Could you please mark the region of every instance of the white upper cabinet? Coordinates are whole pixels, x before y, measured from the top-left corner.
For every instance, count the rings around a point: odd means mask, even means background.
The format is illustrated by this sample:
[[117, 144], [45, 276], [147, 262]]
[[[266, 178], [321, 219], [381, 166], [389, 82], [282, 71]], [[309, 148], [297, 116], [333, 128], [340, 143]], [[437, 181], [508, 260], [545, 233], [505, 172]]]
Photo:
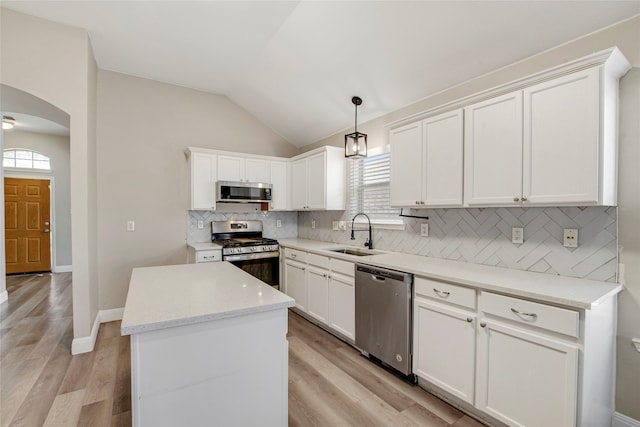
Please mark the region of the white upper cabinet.
[[346, 187], [344, 150], [340, 148], [327, 146], [293, 158], [291, 166], [291, 174], [292, 178], [291, 185], [292, 209], [297, 210], [344, 210], [346, 203], [345, 199]]
[[563, 77], [528, 88], [524, 90], [524, 129], [523, 196], [532, 204], [576, 203], [599, 204], [599, 113], [599, 69], [595, 68]]
[[508, 206], [617, 205], [617, 154], [618, 80], [631, 66], [616, 48], [577, 62], [583, 69], [574, 64], [575, 70], [552, 70], [542, 77], [530, 78], [540, 83], [530, 85], [520, 84], [522, 89], [465, 107], [465, 206]]
[[218, 155], [218, 166], [217, 177], [219, 181], [254, 182], [270, 182], [270, 164], [269, 160], [240, 156]]
[[519, 203], [522, 195], [522, 92], [519, 91], [484, 101], [465, 108], [465, 147], [464, 161], [465, 203], [469, 205], [506, 205]]
[[391, 156], [391, 206], [423, 207], [438, 206], [461, 206], [463, 201], [463, 111], [459, 109], [390, 130]]
[[278, 161], [272, 160], [270, 163], [270, 175], [272, 187], [272, 199], [270, 209], [276, 211], [289, 210], [291, 206], [290, 198], [290, 184], [291, 180], [290, 163], [287, 161]]
[[190, 180], [190, 201], [189, 210], [215, 210], [215, 188], [216, 176], [217, 156], [214, 154], [190, 150], [188, 153], [189, 160]]

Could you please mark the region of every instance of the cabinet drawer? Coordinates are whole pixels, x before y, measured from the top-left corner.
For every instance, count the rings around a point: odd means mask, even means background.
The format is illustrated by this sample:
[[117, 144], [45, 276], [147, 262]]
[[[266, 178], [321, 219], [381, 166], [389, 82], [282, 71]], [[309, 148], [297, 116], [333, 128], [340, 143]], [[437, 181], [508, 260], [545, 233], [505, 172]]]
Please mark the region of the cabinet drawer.
[[221, 261], [222, 257], [221, 254], [221, 250], [207, 250], [203, 251], [196, 251], [196, 263], [213, 262]]
[[308, 264], [313, 265], [320, 267], [324, 269], [328, 269], [329, 267], [329, 258], [325, 256], [315, 254], [311, 253], [307, 253], [307, 260]]
[[300, 251], [295, 249], [285, 248], [284, 252], [285, 256], [285, 258], [296, 260], [305, 263], [307, 260], [307, 253], [303, 251]]
[[353, 262], [350, 262], [331, 258], [329, 264], [331, 272], [336, 272], [347, 276], [354, 277], [355, 273], [355, 267]]
[[416, 295], [424, 296], [436, 300], [465, 307], [472, 309], [476, 309], [476, 293], [475, 289], [465, 287], [419, 277], [415, 277], [414, 286]]
[[485, 292], [481, 292], [480, 299], [480, 307], [482, 312], [514, 321], [520, 323], [534, 326], [574, 337], [579, 337], [579, 313], [575, 311], [511, 297], [504, 296]]

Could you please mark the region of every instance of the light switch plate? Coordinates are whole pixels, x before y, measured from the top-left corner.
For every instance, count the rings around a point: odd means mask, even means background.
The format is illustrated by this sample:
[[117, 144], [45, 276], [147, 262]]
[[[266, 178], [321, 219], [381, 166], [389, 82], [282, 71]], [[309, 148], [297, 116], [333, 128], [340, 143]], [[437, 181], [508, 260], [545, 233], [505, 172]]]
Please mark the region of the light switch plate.
[[277, 219], [279, 220], [276, 220], [276, 227], [279, 228], [283, 225], [282, 224], [281, 220]]
[[198, 220], [197, 223], [197, 227], [198, 229], [202, 229], [204, 228], [204, 224], [203, 220]]
[[131, 220], [127, 221], [127, 230], [128, 232], [132, 232], [135, 231], [135, 221]]
[[314, 229], [316, 228], [316, 220], [314, 219], [312, 219], [311, 224], [311, 228]]
[[577, 248], [578, 246], [578, 230], [576, 229], [564, 229], [563, 244], [564, 247], [573, 248]]
[[521, 227], [512, 227], [512, 243], [517, 244], [523, 244], [524, 240], [524, 235], [523, 228]]
[[428, 223], [425, 223], [421, 224], [421, 236], [424, 237], [428, 237], [429, 233], [428, 227]]

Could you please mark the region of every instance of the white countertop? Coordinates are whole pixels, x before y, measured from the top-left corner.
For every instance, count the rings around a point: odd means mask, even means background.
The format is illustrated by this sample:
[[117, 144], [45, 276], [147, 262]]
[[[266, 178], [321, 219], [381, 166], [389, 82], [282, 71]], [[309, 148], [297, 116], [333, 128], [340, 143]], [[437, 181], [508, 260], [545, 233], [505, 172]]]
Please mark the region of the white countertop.
[[218, 262], [139, 268], [133, 269], [121, 326], [121, 334], [126, 335], [184, 325], [290, 307], [294, 305], [293, 299], [228, 262]]
[[597, 281], [516, 270], [407, 254], [382, 251], [381, 255], [355, 256], [331, 252], [326, 249], [345, 247], [349, 246], [335, 243], [300, 239], [281, 239], [279, 245], [360, 263], [411, 273], [428, 278], [450, 282], [485, 290], [577, 308], [589, 309], [623, 290], [622, 284]]
[[218, 244], [210, 242], [190, 242], [189, 241], [188, 246], [192, 247], [195, 251], [208, 250], [222, 250], [222, 246]]

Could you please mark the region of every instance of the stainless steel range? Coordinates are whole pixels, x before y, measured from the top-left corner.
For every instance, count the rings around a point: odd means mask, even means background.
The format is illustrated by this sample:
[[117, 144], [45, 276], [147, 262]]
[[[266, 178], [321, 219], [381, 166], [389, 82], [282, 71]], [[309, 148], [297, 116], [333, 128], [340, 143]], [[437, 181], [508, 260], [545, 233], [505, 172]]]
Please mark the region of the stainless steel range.
[[274, 287], [279, 288], [279, 246], [277, 240], [262, 237], [263, 225], [262, 221], [212, 221], [212, 242], [222, 246], [222, 261], [228, 261]]

